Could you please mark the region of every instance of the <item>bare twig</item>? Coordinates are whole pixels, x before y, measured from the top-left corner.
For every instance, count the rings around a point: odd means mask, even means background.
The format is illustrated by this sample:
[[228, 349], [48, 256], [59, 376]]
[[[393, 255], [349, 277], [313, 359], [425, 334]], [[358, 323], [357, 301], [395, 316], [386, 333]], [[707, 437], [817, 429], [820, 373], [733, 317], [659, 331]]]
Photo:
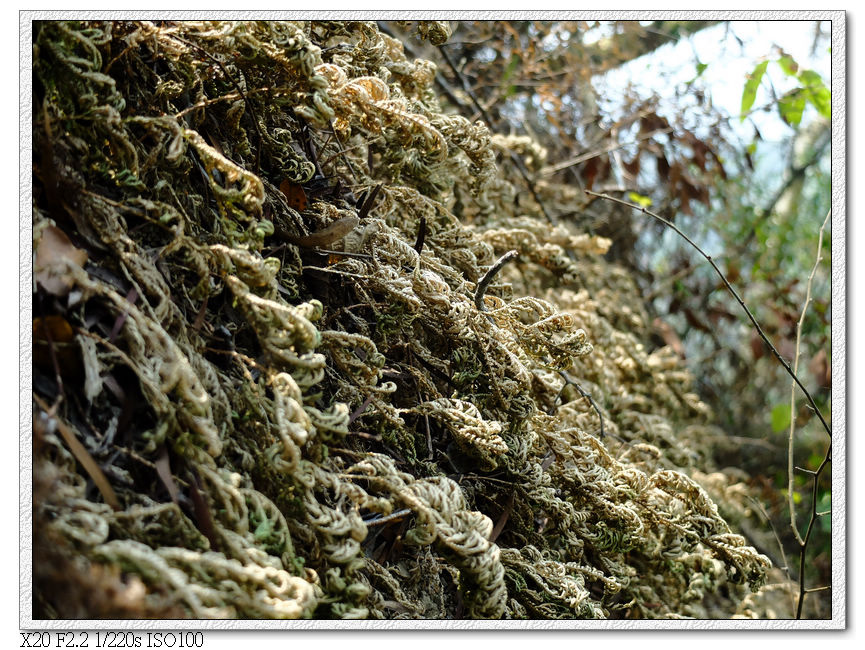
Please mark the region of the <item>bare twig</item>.
[[[795, 384], [791, 384], [790, 412], [791, 414], [788, 441], [788, 507], [790, 515], [790, 525], [798, 543], [802, 546], [803, 540], [799, 533], [795, 517], [794, 494], [794, 474], [793, 470], [794, 462], [795, 403]], [[793, 369], [794, 373], [798, 371], [802, 327], [811, 299], [811, 287], [817, 270], [822, 259], [822, 252], [823, 234], [831, 214], [831, 209], [827, 214], [819, 232], [815, 262], [807, 281], [805, 301], [803, 305], [801, 314], [797, 325]]]
[[813, 525], [817, 518], [817, 508], [818, 488], [820, 476], [831, 460], [831, 443], [825, 455], [813, 478], [812, 493], [811, 515], [804, 538], [799, 546], [799, 597], [797, 609], [796, 618], [800, 620], [804, 602], [804, 597], [807, 592], [805, 588], [805, 556], [809, 540], [813, 529]]
[[360, 417], [372, 401], [374, 397], [374, 393], [370, 393], [367, 397], [362, 403], [350, 416], [348, 421], [348, 425], [350, 425], [359, 417]]
[[350, 159], [346, 154], [346, 150], [337, 134], [332, 119], [330, 124], [339, 153], [344, 159], [354, 180], [358, 183], [360, 182]]
[[367, 520], [363, 520], [367, 527], [377, 526], [380, 525], [403, 518], [412, 513], [411, 509], [403, 509], [389, 515]]
[[[315, 252], [332, 256], [336, 256], [347, 257], [356, 259], [373, 260], [372, 256], [368, 254], [349, 252], [318, 248]], [[310, 269], [314, 267], [306, 267]]]
[[773, 196], [767, 205], [761, 209], [760, 214], [753, 224], [745, 239], [736, 248], [735, 254], [740, 254], [749, 248], [757, 233], [758, 226], [772, 215], [776, 206], [791, 186], [798, 180], [805, 177], [806, 172], [822, 158], [824, 152], [832, 142], [831, 138], [826, 137], [811, 157], [800, 166], [790, 165], [789, 174], [783, 185]]
[[519, 253], [515, 250], [511, 250], [500, 257], [490, 268], [484, 275], [478, 283], [475, 294], [474, 301], [479, 311], [486, 312], [486, 308], [484, 304], [484, 295], [489, 285], [495, 276], [508, 262], [517, 257]]
[[[421, 54], [412, 47], [409, 40], [396, 34], [388, 25], [385, 21], [377, 21], [378, 29], [389, 36], [397, 39], [401, 41], [405, 52], [415, 59], [426, 58], [430, 57], [425, 54]], [[435, 76], [435, 81], [454, 106], [465, 109], [469, 108], [458, 98], [448, 82], [437, 72]]]
[[115, 511], [123, 510], [113, 489], [99, 465], [76, 436], [72, 428], [67, 425], [56, 413], [56, 406], [50, 407], [34, 392], [33, 399], [49, 419], [53, 419], [58, 430], [72, 453], [91, 478], [107, 504]]
[[[339, 150], [334, 154], [320, 162], [320, 167], [323, 168], [329, 163], [338, 157], [362, 148], [369, 143], [367, 142], [363, 142], [356, 145], [354, 145], [343, 150]], [[329, 141], [331, 136], [335, 137], [335, 133], [328, 133], [328, 137], [321, 149], [323, 152]]]
[[753, 497], [748, 496], [749, 500], [757, 507], [761, 515], [765, 518], [771, 529], [774, 537], [777, 544], [783, 560], [783, 569], [787, 575], [788, 579], [790, 578], [789, 571], [789, 563], [787, 560], [783, 544], [772, 520], [761, 503]]
[[413, 247], [416, 252], [420, 255], [422, 251], [424, 245], [426, 233], [426, 218], [422, 216], [420, 220], [416, 241]]
[[585, 153], [573, 158], [542, 169], [540, 175], [547, 176], [551, 176], [558, 172], [600, 156], [604, 154], [609, 153], [654, 137], [658, 135], [669, 133], [673, 131], [673, 126], [653, 131], [629, 142], [620, 143], [615, 141], [603, 148]]
[[360, 437], [366, 439], [377, 441], [377, 442], [382, 440], [380, 435], [371, 434], [366, 432], [354, 431], [349, 431], [347, 434]]
[[600, 439], [603, 439], [605, 436], [603, 416], [599, 408], [590, 394], [583, 389], [573, 378], [564, 371], [560, 371], [560, 375], [565, 379], [566, 383], [574, 386], [580, 394], [583, 397], [588, 400], [598, 415], [600, 423]]
[[672, 229], [688, 243], [709, 262], [727, 288], [743, 309], [760, 337], [766, 344], [775, 357], [803, 392], [827, 433], [831, 437], [831, 429], [821, 413], [809, 391], [804, 386], [785, 360], [770, 341], [749, 309], [711, 257], [706, 253], [691, 239], [670, 221], [636, 204], [604, 194], [596, 193], [585, 189], [586, 194], [626, 206], [650, 216]]
[[[805, 589], [805, 575], [804, 571], [807, 547], [815, 520], [823, 514], [817, 511], [819, 484], [820, 475], [830, 462], [831, 454], [831, 443], [828, 448], [821, 464], [813, 474], [812, 479], [811, 512], [804, 539], [800, 536], [795, 519], [795, 509], [793, 495], [793, 448], [795, 424], [794, 412], [795, 406], [795, 386], [791, 384], [791, 420], [788, 444], [788, 506], [790, 513], [790, 524], [799, 545], [799, 595], [797, 609], [797, 619], [801, 618], [805, 595], [829, 587], [824, 587], [809, 589]], [[830, 209], [821, 226], [818, 237], [816, 260], [808, 279], [806, 287], [806, 296], [797, 328], [796, 344], [794, 362], [794, 370], [798, 369], [799, 352], [803, 322], [811, 299], [811, 289], [813, 280], [822, 258], [823, 233], [831, 215]]]

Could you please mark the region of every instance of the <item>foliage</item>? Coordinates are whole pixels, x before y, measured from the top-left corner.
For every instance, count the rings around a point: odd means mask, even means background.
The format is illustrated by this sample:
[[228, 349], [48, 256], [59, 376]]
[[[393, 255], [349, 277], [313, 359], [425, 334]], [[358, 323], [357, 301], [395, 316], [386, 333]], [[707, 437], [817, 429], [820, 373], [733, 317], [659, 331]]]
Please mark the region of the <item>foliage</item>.
[[[809, 69], [799, 71], [799, 66], [793, 58], [782, 51], [776, 62], [786, 75], [796, 78], [802, 84], [788, 91], [777, 100], [779, 115], [789, 126], [798, 126], [801, 122], [806, 104], [811, 104], [824, 119], [831, 119], [831, 93], [818, 73]], [[757, 64], [744, 86], [741, 109], [741, 121], [745, 120], [755, 101], [758, 89], [762, 81], [769, 63], [768, 59]]]

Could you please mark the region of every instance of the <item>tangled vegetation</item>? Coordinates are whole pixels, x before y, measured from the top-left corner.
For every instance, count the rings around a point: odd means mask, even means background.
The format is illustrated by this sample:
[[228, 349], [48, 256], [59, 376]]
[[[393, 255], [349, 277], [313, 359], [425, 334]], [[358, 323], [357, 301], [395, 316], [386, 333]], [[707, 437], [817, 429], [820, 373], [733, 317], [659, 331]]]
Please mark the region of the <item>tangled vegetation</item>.
[[[517, 153], [529, 168], [543, 164], [546, 152], [529, 138], [493, 134], [485, 123], [443, 111], [434, 84], [435, 64], [406, 56], [402, 43], [366, 22], [45, 22], [34, 24], [34, 344], [34, 617], [349, 618], [713, 618], [785, 616], [791, 588], [740, 533], [740, 523], [755, 516], [741, 473], [715, 466], [710, 449], [721, 434], [691, 386], [692, 378], [671, 348], [649, 348], [650, 321], [629, 272], [604, 259], [611, 240], [581, 231], [566, 219], [553, 224], [497, 160]], [[578, 207], [585, 201], [574, 188], [549, 182], [536, 185], [546, 205]], [[436, 45], [449, 37], [447, 24], [420, 23], [417, 33]]]

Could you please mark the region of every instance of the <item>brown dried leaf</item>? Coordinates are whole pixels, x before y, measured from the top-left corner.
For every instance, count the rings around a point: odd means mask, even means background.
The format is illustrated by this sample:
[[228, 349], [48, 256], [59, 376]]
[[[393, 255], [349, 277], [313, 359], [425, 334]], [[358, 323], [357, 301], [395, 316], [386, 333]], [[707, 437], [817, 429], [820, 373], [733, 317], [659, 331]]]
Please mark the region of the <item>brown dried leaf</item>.
[[67, 273], [68, 268], [72, 266], [83, 267], [88, 258], [87, 252], [74, 246], [64, 232], [55, 226], [49, 225], [43, 229], [36, 251], [35, 272], [36, 281], [47, 291], [53, 295], [62, 296], [66, 295], [74, 285], [74, 281]]
[[664, 181], [668, 181], [670, 174], [671, 166], [669, 162], [663, 152], [662, 150], [656, 158], [656, 164], [658, 173], [660, 178]]
[[163, 484], [166, 488], [173, 502], [176, 504], [178, 503], [179, 490], [172, 474], [168, 453], [164, 445], [160, 451], [158, 456], [154, 464], [158, 475]]
[[758, 334], [754, 333], [750, 340], [750, 344], [751, 350], [754, 360], [757, 360], [765, 356], [764, 342]]
[[653, 112], [643, 116], [640, 120], [640, 133], [648, 133], [665, 129], [670, 127], [669, 120]]
[[663, 339], [664, 343], [668, 346], [681, 358], [685, 359], [685, 351], [684, 346], [680, 338], [671, 325], [657, 316], [653, 322], [653, 327], [656, 333]]

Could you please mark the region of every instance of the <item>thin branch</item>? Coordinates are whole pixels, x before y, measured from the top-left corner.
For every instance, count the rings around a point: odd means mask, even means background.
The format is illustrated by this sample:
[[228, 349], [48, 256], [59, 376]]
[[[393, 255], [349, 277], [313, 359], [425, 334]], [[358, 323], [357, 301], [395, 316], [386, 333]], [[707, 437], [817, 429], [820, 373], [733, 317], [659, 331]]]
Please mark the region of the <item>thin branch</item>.
[[[397, 35], [384, 21], [377, 21], [378, 29], [389, 36], [402, 41], [403, 48], [405, 52], [415, 59], [430, 58], [427, 54], [420, 55], [409, 43], [408, 39]], [[442, 90], [452, 104], [457, 107], [464, 109], [468, 108], [461, 99], [457, 97], [455, 92], [448, 82], [437, 72], [435, 76], [435, 82]], [[452, 45], [458, 43], [450, 42]]]
[[363, 520], [367, 527], [382, 525], [389, 522], [403, 518], [413, 512], [409, 509], [403, 509], [389, 515], [367, 520]]
[[336, 256], [347, 257], [357, 259], [371, 260], [374, 258], [368, 254], [334, 250], [319, 248], [315, 252], [332, 256]]
[[783, 545], [772, 520], [761, 503], [753, 497], [749, 496], [749, 500], [757, 507], [760, 513], [766, 520], [769, 524], [776, 542], [780, 551], [784, 566], [782, 567], [789, 580], [790, 578], [789, 565]]
[[702, 256], [709, 262], [727, 288], [743, 309], [759, 335], [775, 357], [803, 392], [827, 433], [831, 437], [831, 429], [818, 408], [813, 398], [790, 367], [788, 363], [780, 354], [764, 333], [760, 325], [742, 299], [729, 282], [711, 257], [706, 253], [689, 237], [670, 221], [638, 205], [604, 194], [596, 193], [585, 189], [586, 194], [626, 206], [652, 217], [672, 229], [687, 242]]
[[[788, 506], [790, 517], [790, 525], [799, 544], [803, 544], [803, 540], [799, 533], [796, 521], [794, 498], [794, 453], [795, 413], [795, 385], [791, 383], [790, 411], [791, 415], [788, 439]], [[811, 289], [816, 272], [822, 260], [822, 247], [824, 230], [831, 215], [831, 209], [827, 214], [819, 231], [816, 256], [815, 262], [807, 281], [805, 299], [797, 326], [795, 344], [795, 351], [793, 363], [793, 371], [795, 374], [798, 370], [802, 329], [804, 321], [811, 299]]]
[[59, 402], [50, 408], [39, 396], [33, 393], [33, 399], [42, 410], [47, 418], [52, 419], [65, 442], [74, 456], [82, 466], [93, 481], [105, 501], [115, 512], [123, 509], [110, 483], [107, 479], [100, 466], [76, 436], [74, 430], [63, 421], [56, 412], [56, 407]]
[[808, 169], [815, 165], [819, 161], [831, 142], [831, 138], [826, 137], [821, 144], [819, 148], [806, 162], [799, 166], [790, 166], [790, 173], [782, 187], [777, 191], [765, 208], [762, 209], [759, 216], [745, 238], [737, 248], [735, 254], [739, 255], [744, 251], [749, 249], [751, 244], [756, 236], [758, 226], [772, 215], [777, 204], [788, 190], [798, 180], [804, 177]]
[[822, 473], [829, 463], [831, 458], [831, 443], [825, 456], [817, 470], [813, 479], [811, 516], [808, 525], [804, 539], [800, 544], [799, 565], [799, 597], [796, 618], [800, 620], [804, 602], [804, 598], [807, 592], [804, 582], [805, 578], [805, 557], [808, 544], [813, 529], [813, 525], [817, 518], [817, 503], [819, 479]]
[[474, 301], [479, 311], [483, 312], [487, 312], [484, 302], [484, 295], [489, 285], [497, 273], [510, 261], [519, 255], [518, 250], [511, 250], [500, 257], [490, 268], [484, 275], [478, 283], [475, 294]]
[[551, 176], [558, 172], [600, 156], [630, 146], [659, 135], [669, 133], [673, 131], [673, 126], [653, 131], [629, 142], [620, 143], [614, 142], [607, 146], [597, 150], [591, 151], [576, 157], [542, 169], [540, 175], [547, 176]]
[[573, 385], [577, 390], [581, 396], [588, 400], [598, 415], [600, 423], [600, 439], [605, 438], [604, 422], [602, 413], [590, 394], [583, 389], [573, 378], [564, 371], [560, 371], [559, 373], [565, 380], [569, 384]]
[[374, 393], [370, 393], [367, 397], [362, 403], [350, 416], [348, 421], [348, 425], [350, 425], [359, 417], [360, 417], [372, 401], [374, 397]]
[[360, 183], [358, 176], [350, 159], [346, 154], [347, 150], [345, 149], [336, 132], [336, 129], [332, 119], [330, 124], [339, 153], [345, 161], [356, 183]]

